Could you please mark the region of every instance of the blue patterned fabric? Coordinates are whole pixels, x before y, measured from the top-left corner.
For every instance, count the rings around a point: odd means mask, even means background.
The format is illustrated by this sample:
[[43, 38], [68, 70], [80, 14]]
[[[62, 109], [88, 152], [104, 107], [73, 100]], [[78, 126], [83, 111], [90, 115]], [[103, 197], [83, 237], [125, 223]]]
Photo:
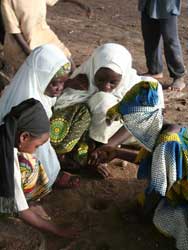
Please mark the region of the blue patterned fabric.
[[161, 103], [162, 103], [160, 99], [164, 99], [160, 91], [160, 84], [157, 82], [150, 82], [142, 81], [136, 85], [129, 91], [127, 93], [122, 100], [118, 105], [118, 110], [122, 117], [125, 126], [134, 137], [136, 137], [139, 142], [146, 148], [150, 151], [152, 151], [163, 124], [163, 120]]

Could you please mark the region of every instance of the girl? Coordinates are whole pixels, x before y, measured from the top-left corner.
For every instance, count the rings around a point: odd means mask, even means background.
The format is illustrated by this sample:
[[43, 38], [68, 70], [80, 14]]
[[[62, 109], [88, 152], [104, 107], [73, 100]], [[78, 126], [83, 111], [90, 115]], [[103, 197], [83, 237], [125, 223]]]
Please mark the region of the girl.
[[0, 134], [1, 138], [0, 145], [0, 157], [1, 161], [0, 174], [0, 212], [4, 214], [18, 214], [21, 219], [35, 227], [45, 231], [48, 231], [60, 236], [69, 236], [71, 237], [75, 235], [74, 231], [67, 231], [56, 225], [44, 219], [45, 214], [43, 209], [38, 207], [29, 207], [27, 201], [34, 200], [43, 196], [48, 193], [51, 187], [49, 183], [48, 178], [41, 163], [32, 155], [36, 149], [46, 142], [48, 140], [50, 128], [49, 120], [41, 103], [34, 99], [29, 99], [12, 108], [10, 112], [3, 118], [3, 123], [0, 127]]
[[[13, 106], [17, 105], [23, 101], [29, 98], [35, 98], [41, 102], [46, 112], [49, 119], [52, 115], [52, 108], [56, 101], [58, 95], [62, 92], [65, 87], [68, 87], [65, 82], [68, 78], [71, 68], [71, 64], [67, 58], [60, 49], [55, 46], [50, 44], [46, 44], [33, 50], [24, 63], [20, 68], [12, 80], [9, 86], [5, 89], [3, 94], [0, 100], [0, 122], [2, 122], [3, 117], [10, 111]], [[55, 152], [51, 145], [49, 140], [39, 148], [36, 153], [38, 157], [44, 166], [49, 179], [50, 185], [52, 185], [56, 179], [60, 169], [60, 165]], [[64, 177], [66, 180], [64, 184], [68, 184], [71, 177], [69, 175]]]
[[154, 213], [153, 221], [156, 227], [164, 234], [175, 238], [178, 250], [184, 250], [188, 249], [188, 231], [187, 222], [188, 216], [187, 212], [188, 206], [187, 202], [188, 196], [188, 182], [187, 180], [188, 176], [187, 172], [188, 164], [187, 156], [188, 144], [188, 132], [186, 128], [181, 126], [167, 123], [163, 121], [162, 109], [160, 104], [162, 99], [159, 83], [143, 81], [133, 87], [125, 96], [122, 101], [107, 112], [107, 118], [108, 122], [118, 117], [122, 120], [124, 125], [128, 130], [142, 145], [145, 149], [136, 157], [136, 153], [127, 152], [121, 149], [116, 149], [109, 147], [96, 151], [91, 160], [91, 164], [95, 165], [101, 162], [105, 162], [116, 157], [124, 159], [129, 161], [140, 162], [138, 174], [138, 178], [147, 178], [149, 182], [148, 187], [145, 192], [145, 196], [142, 201], [144, 204], [144, 212], [149, 214]]
[[[88, 129], [89, 138], [92, 140], [92, 146], [89, 145], [92, 151], [93, 144], [97, 145], [106, 144], [115, 146], [127, 140], [130, 135], [126, 133], [122, 125], [119, 121], [115, 121], [109, 126], [106, 125], [105, 119], [106, 111], [115, 104], [122, 99], [124, 95], [132, 86], [141, 81], [142, 77], [137, 75], [136, 71], [132, 67], [132, 59], [131, 55], [127, 49], [121, 45], [113, 43], [107, 43], [97, 48], [89, 58], [79, 68], [75, 70], [68, 82], [75, 81], [75, 77], [82, 82], [83, 75], [87, 76], [89, 83], [88, 89], [85, 91], [79, 91], [71, 88], [67, 88], [58, 99], [54, 108], [54, 113], [51, 120], [54, 132], [51, 138], [52, 143], [57, 153], [61, 155], [70, 152], [77, 147], [77, 144], [84, 132]], [[85, 142], [78, 146], [78, 151], [85, 152], [89, 149]], [[65, 134], [60, 133], [68, 123], [70, 128]], [[89, 109], [91, 122], [89, 121], [87, 108]], [[83, 108], [83, 102], [87, 107]], [[71, 115], [74, 113], [78, 115], [75, 116]], [[82, 133], [78, 134], [78, 129]], [[78, 122], [78, 126], [74, 125]], [[80, 104], [82, 107], [78, 107]]]

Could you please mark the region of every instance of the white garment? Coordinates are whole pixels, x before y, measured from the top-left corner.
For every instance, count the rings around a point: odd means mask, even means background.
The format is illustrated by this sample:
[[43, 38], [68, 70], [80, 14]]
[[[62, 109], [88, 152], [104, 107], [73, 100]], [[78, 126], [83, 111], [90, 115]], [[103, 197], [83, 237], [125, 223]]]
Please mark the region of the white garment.
[[[132, 67], [132, 59], [131, 55], [126, 48], [121, 45], [113, 43], [107, 43], [97, 48], [89, 58], [78, 68], [73, 72], [72, 78], [79, 74], [86, 74], [89, 80], [89, 87], [88, 91], [83, 91], [75, 90], [70, 88], [66, 89], [63, 93], [58, 99], [55, 106], [55, 110], [67, 107], [74, 104], [88, 101], [88, 103], [92, 113], [92, 122], [90, 128], [90, 137], [106, 144], [109, 138], [109, 135], [113, 135], [117, 130], [115, 125], [115, 131], [113, 125], [110, 130], [106, 125], [104, 121], [104, 115], [107, 109], [111, 107], [119, 101], [121, 100], [124, 95], [130, 88], [141, 80], [141, 77], [138, 76], [136, 72]], [[120, 82], [116, 89], [115, 89], [110, 93], [104, 93], [95, 97], [93, 96], [99, 90], [95, 85], [94, 77], [96, 72], [102, 67], [109, 68], [116, 72], [120, 74], [121, 73], [122, 77]], [[92, 95], [93, 100], [89, 100]]]
[[94, 77], [96, 72], [102, 67], [106, 67], [111, 69], [120, 74], [121, 71], [122, 76], [121, 80], [117, 88], [110, 93], [120, 99], [121, 99], [128, 90], [135, 84], [139, 82], [141, 78], [137, 75], [136, 71], [132, 67], [132, 59], [131, 55], [126, 48], [121, 45], [113, 43], [107, 43], [95, 49], [93, 53], [81, 66], [76, 69], [71, 77], [72, 78], [79, 74], [86, 74], [88, 78], [89, 82], [89, 88], [87, 91], [83, 91], [75, 90], [68, 87], [58, 99], [55, 106], [55, 109], [64, 108], [74, 104], [84, 102], [88, 100], [94, 93], [98, 92], [98, 88], [95, 85]]
[[28, 209], [29, 207], [26, 200], [22, 187], [21, 180], [21, 175], [19, 163], [18, 158], [18, 152], [16, 148], [14, 148], [14, 179], [15, 195], [16, 211], [22, 211]]
[[[23, 64], [17, 72], [9, 85], [8, 85], [0, 99], [0, 123], [2, 123], [3, 118], [6, 114], [10, 112], [11, 108], [19, 104], [23, 101], [29, 98], [35, 98], [41, 102], [49, 118], [51, 117], [52, 113], [51, 107], [55, 104], [56, 98], [51, 98], [44, 94], [44, 92], [48, 85], [51, 80], [57, 71], [65, 64], [69, 62], [61, 50], [54, 45], [47, 44], [34, 49]], [[42, 156], [39, 159], [43, 165], [47, 173], [49, 179], [49, 183], [52, 185], [55, 180], [60, 169], [60, 165], [54, 150], [48, 140], [48, 142], [42, 145], [37, 151], [37, 157]]]
[[95, 94], [88, 100], [88, 105], [92, 114], [92, 117], [89, 132], [89, 136], [96, 141], [103, 143], [108, 143], [108, 139], [112, 137], [115, 132], [116, 132], [122, 127], [122, 123], [119, 121], [115, 121], [109, 126], [107, 126], [106, 121], [106, 114], [107, 110], [116, 104], [117, 104], [117, 99], [113, 94], [109, 93], [101, 92], [99, 92]]

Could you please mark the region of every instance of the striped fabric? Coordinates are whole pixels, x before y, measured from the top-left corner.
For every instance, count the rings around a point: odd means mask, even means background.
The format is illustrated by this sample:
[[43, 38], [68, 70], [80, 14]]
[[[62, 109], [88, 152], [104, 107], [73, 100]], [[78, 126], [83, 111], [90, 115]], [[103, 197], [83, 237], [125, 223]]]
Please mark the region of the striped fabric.
[[27, 200], [35, 200], [42, 197], [48, 193], [50, 192], [49, 180], [43, 166], [32, 154], [26, 153], [19, 153], [18, 156], [20, 167], [22, 183], [24, 193]]

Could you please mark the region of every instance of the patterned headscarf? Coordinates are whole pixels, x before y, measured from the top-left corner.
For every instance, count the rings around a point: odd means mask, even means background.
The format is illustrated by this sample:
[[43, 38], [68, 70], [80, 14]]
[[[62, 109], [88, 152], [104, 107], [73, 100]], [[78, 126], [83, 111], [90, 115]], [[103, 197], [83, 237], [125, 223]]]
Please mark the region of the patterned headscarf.
[[54, 79], [58, 78], [70, 73], [71, 69], [71, 63], [69, 62], [65, 64], [56, 72], [56, 73], [53, 78]]
[[151, 82], [143, 81], [137, 84], [129, 90], [120, 103], [119, 103], [107, 111], [107, 121], [112, 120], [119, 118], [123, 120], [124, 125], [134, 137], [136, 137], [141, 144], [151, 152], [156, 142], [158, 136], [163, 124], [162, 107], [163, 97], [161, 85], [155, 80]]

